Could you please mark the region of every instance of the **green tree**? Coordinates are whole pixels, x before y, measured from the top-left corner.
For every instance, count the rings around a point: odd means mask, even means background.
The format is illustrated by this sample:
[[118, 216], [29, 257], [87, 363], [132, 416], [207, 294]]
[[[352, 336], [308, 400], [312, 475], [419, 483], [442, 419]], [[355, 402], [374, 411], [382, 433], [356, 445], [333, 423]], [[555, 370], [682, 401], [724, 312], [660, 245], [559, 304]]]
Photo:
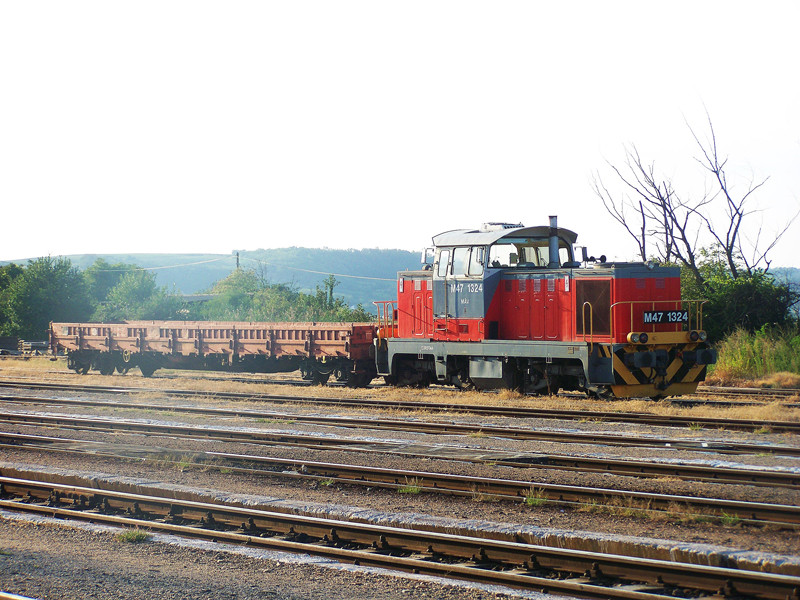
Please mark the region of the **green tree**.
[[216, 282], [210, 289], [209, 293], [215, 295], [212, 299], [206, 302], [201, 311], [205, 318], [213, 320], [250, 320], [253, 312], [253, 298], [256, 293], [264, 289], [266, 285], [254, 270], [247, 269], [236, 269], [225, 278]]
[[24, 268], [14, 263], [10, 263], [7, 265], [0, 266], [0, 334], [5, 333], [10, 329], [10, 322], [9, 295], [8, 290], [13, 280], [24, 272]]
[[136, 270], [124, 274], [119, 281], [108, 293], [105, 301], [99, 305], [93, 316], [93, 320], [109, 322], [126, 320], [159, 319], [169, 320], [182, 318], [183, 302], [178, 296], [167, 292], [164, 288], [157, 286], [154, 274], [144, 270]]
[[81, 272], [67, 258], [42, 257], [29, 262], [22, 272], [12, 279], [5, 291], [7, 301], [6, 308], [8, 320], [5, 327], [4, 333], [30, 339], [46, 339], [50, 321], [72, 322], [86, 320], [91, 311], [91, 302], [87, 286]]
[[719, 340], [738, 329], [752, 333], [766, 326], [784, 326], [793, 323], [792, 309], [800, 300], [800, 295], [792, 284], [776, 280], [772, 275], [764, 270], [743, 268], [733, 271], [729, 268], [728, 257], [719, 247], [713, 250], [703, 249], [699, 252], [698, 271], [701, 276], [701, 281], [687, 273], [682, 273], [683, 297], [687, 299], [707, 299], [703, 312], [703, 325], [711, 340]]
[[105, 301], [111, 289], [117, 285], [124, 274], [138, 269], [137, 265], [122, 263], [109, 264], [104, 258], [97, 258], [95, 262], [86, 269], [84, 273], [90, 293], [94, 301], [98, 304]]

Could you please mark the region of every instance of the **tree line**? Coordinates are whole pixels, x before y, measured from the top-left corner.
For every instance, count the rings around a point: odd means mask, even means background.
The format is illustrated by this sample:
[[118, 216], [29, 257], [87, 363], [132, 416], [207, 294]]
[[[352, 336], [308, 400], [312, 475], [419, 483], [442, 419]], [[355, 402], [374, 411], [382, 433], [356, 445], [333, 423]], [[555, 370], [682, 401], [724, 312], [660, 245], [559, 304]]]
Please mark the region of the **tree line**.
[[290, 284], [273, 284], [255, 270], [238, 269], [206, 290], [212, 298], [205, 302], [187, 302], [183, 296], [157, 284], [155, 274], [133, 264], [119, 263], [111, 264], [100, 258], [82, 272], [66, 257], [40, 257], [23, 265], [11, 264], [0, 266], [0, 336], [12, 336], [33, 340], [46, 340], [49, 322], [80, 322], [91, 321], [114, 322], [126, 320], [232, 320], [255, 321], [370, 321], [374, 317], [360, 305], [353, 309], [333, 293], [338, 283], [332, 274], [311, 293], [301, 292]]

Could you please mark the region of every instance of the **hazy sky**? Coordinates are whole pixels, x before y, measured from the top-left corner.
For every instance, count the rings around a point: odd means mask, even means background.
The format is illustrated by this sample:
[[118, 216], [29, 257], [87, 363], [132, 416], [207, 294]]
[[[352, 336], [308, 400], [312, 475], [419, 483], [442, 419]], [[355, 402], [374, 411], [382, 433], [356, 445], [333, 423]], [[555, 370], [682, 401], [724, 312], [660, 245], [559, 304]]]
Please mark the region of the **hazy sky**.
[[[705, 193], [687, 120], [703, 136], [709, 111], [735, 191], [769, 176], [754, 200], [753, 233], [763, 221], [763, 236], [783, 227], [800, 206], [800, 2], [449, 2], [423, 1], [147, 2], [30, 2], [0, 0], [0, 261], [51, 254], [138, 252], [214, 252], [287, 246], [420, 249], [441, 231], [501, 220], [543, 225], [552, 213], [595, 253], [630, 259], [637, 247], [607, 214], [591, 189], [592, 175], [598, 170], [611, 182], [606, 161], [622, 163], [624, 145], [632, 143], [689, 198]], [[776, 266], [800, 266], [800, 224], [796, 223], [772, 254]]]

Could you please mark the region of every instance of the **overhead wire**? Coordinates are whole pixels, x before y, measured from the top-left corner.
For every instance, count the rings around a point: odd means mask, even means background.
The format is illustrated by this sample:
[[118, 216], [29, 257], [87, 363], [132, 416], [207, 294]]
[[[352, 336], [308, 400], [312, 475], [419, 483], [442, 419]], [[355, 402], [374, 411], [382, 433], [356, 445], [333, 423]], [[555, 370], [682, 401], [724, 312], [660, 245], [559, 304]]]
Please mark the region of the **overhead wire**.
[[374, 277], [353, 275], [337, 273], [332, 273], [328, 271], [320, 271], [305, 269], [283, 265], [279, 265], [259, 259], [243, 256], [242, 259], [253, 261], [258, 263], [277, 268], [323, 275], [332, 275], [335, 277], [358, 279], [381, 281], [396, 281], [395, 279]]
[[233, 258], [233, 255], [227, 255], [217, 258], [201, 261], [173, 265], [150, 267], [141, 267], [137, 266], [126, 269], [95, 269], [99, 272], [118, 272], [141, 271], [157, 270], [184, 267], [210, 263]]

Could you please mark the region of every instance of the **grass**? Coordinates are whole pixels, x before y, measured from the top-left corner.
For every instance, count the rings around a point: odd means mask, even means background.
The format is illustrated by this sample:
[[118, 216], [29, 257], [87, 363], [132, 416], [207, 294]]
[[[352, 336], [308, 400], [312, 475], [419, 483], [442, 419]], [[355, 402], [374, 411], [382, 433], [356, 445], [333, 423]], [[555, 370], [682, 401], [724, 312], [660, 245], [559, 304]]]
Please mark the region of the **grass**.
[[725, 385], [737, 380], [757, 380], [764, 387], [800, 388], [800, 330], [796, 327], [765, 327], [753, 333], [742, 330], [735, 331], [723, 340], [715, 345], [719, 353], [719, 358], [709, 379], [721, 385]]
[[735, 515], [730, 515], [724, 512], [720, 518], [721, 523], [727, 526], [733, 526], [737, 525], [741, 522], [741, 518]]
[[694, 431], [698, 431], [703, 429], [703, 425], [699, 423], [690, 423], [688, 427], [689, 427], [690, 430]]
[[193, 462], [187, 459], [183, 459], [175, 462], [175, 467], [182, 472], [183, 472], [195, 466]]
[[524, 497], [524, 503], [528, 506], [534, 507], [538, 507], [542, 506], [547, 503], [548, 499], [546, 497], [544, 490], [536, 488], [531, 487], [526, 493]]
[[322, 480], [318, 483], [323, 486], [328, 487], [332, 486], [335, 482], [335, 480], [331, 478], [326, 479]]
[[119, 541], [125, 543], [137, 544], [146, 542], [150, 540], [152, 536], [148, 533], [139, 529], [131, 529], [120, 533], [115, 537]]
[[406, 478], [406, 484], [398, 489], [398, 492], [402, 494], [411, 494], [413, 495], [420, 494], [422, 490], [422, 481], [418, 478], [414, 478], [410, 479]]

